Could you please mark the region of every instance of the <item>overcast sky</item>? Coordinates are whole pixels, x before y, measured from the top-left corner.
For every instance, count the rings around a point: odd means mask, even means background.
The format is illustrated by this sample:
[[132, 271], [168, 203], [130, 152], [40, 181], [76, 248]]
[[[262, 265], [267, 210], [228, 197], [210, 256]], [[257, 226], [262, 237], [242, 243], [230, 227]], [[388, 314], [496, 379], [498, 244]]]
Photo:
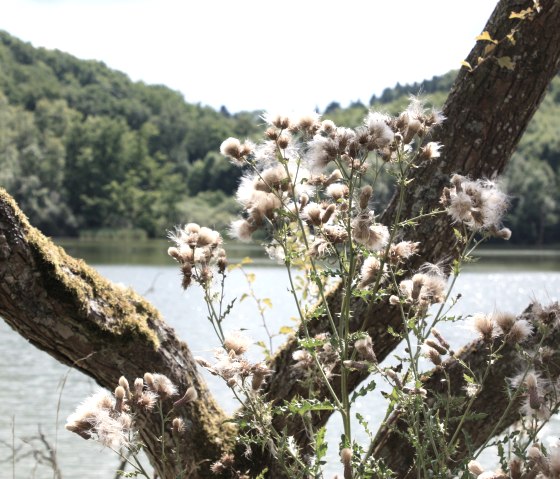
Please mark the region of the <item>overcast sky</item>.
[[124, 72], [133, 80], [162, 84], [181, 92], [187, 101], [218, 107], [224, 105], [231, 111], [264, 109], [275, 111], [323, 109], [333, 100], [345, 105], [359, 99], [367, 105], [372, 94], [380, 94], [384, 88], [422, 80], [457, 68], [475, 43], [474, 37], [481, 32], [497, 0], [470, 0], [466, 2], [447, 0], [284, 0], [276, 2], [255, 0], [1, 0], [0, 28], [34, 45], [65, 51], [83, 59], [101, 60], [110, 67]]

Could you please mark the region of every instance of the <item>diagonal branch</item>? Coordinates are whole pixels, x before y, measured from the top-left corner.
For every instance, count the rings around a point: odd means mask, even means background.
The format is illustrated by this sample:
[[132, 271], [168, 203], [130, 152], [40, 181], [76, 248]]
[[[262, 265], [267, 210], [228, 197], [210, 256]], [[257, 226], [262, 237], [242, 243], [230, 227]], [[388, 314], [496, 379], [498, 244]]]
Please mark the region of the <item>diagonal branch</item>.
[[[542, 369], [543, 376], [553, 384], [560, 376], [560, 329], [557, 324], [560, 317], [560, 304], [554, 303], [544, 308], [537, 304], [530, 305], [517, 319], [527, 320], [533, 327], [534, 335], [522, 344], [523, 355], [515, 346], [509, 345], [504, 348], [490, 366], [489, 373], [485, 382], [472, 405], [471, 414], [484, 415], [484, 420], [471, 420], [464, 423], [461, 432], [461, 438], [466, 437], [470, 438], [471, 451], [462, 440], [454, 455], [450, 460], [456, 461], [464, 458], [479, 448], [490, 438], [499, 433], [520, 419], [519, 407], [526, 396], [514, 393], [511, 405], [506, 382], [528, 368]], [[480, 339], [468, 345], [429, 374], [424, 382], [423, 386], [429, 393], [426, 403], [432, 404], [436, 395], [441, 395], [447, 398], [446, 403], [458, 403], [457, 399], [463, 398], [461, 407], [452, 411], [454, 417], [460, 417], [464, 413], [465, 403], [465, 364], [479, 377], [487, 367], [489, 346]], [[388, 467], [400, 478], [416, 478], [416, 472], [412, 468], [415, 457], [412, 447], [404, 438], [405, 422], [396, 420], [390, 426], [380, 430], [372, 446], [374, 457], [383, 458]], [[548, 347], [546, 361], [537, 359], [534, 365], [528, 365], [528, 357], [538, 356], [540, 347]], [[433, 417], [445, 417], [445, 412], [441, 407], [429, 410]], [[499, 338], [494, 341], [496, 345], [504, 339]], [[453, 429], [448, 433], [453, 436]]]
[[[121, 374], [132, 381], [146, 372], [154, 371], [165, 374], [184, 392], [191, 385], [197, 389], [199, 399], [184, 407], [184, 419], [188, 427], [181, 453], [184, 468], [195, 477], [208, 477], [209, 461], [219, 458], [231, 432], [222, 424], [226, 417], [217, 405], [197, 371], [195, 363], [187, 346], [179, 340], [154, 307], [131, 290], [118, 287], [102, 277], [83, 262], [70, 257], [30, 225], [15, 203], [5, 191], [0, 188], [0, 314], [9, 325], [36, 346], [63, 363], [73, 366], [94, 379], [101, 385], [111, 390], [115, 388]], [[148, 453], [161, 478], [165, 478], [158, 451], [159, 443], [151, 435], [142, 438], [148, 447]], [[155, 421], [154, 415], [146, 415], [143, 419], [152, 431], [158, 431], [159, 419]]]
[[[402, 208], [402, 218], [413, 217], [419, 213], [437, 208], [443, 187], [448, 185], [451, 174], [457, 173], [474, 178], [493, 178], [502, 173], [535, 111], [545, 95], [548, 84], [560, 69], [560, 5], [553, 0], [540, 1], [542, 10], [531, 20], [510, 20], [510, 13], [534, 6], [532, 1], [502, 0], [497, 6], [485, 28], [496, 39], [505, 39], [513, 27], [517, 28], [515, 45], [506, 40], [501, 41], [491, 53], [484, 53], [486, 42], [478, 42], [467, 59], [474, 66], [480, 56], [485, 59], [471, 72], [466, 69], [460, 71], [443, 109], [447, 119], [431, 139], [444, 145], [440, 161], [421, 165], [417, 170]], [[420, 251], [409, 266], [412, 271], [425, 262], [449, 265], [458, 255], [449, 220], [442, 216], [421, 220], [416, 226], [405, 233], [405, 239], [420, 242]], [[399, 341], [387, 331], [390, 325], [397, 332], [403, 327], [398, 310], [387, 303], [368, 304], [356, 299], [352, 305], [355, 329], [365, 325], [374, 342], [375, 353], [381, 362], [397, 345]], [[272, 368], [276, 372], [267, 385], [266, 392], [269, 398], [279, 403], [300, 395], [307, 398], [309, 390], [293, 379], [298, 377], [291, 354], [299, 348], [297, 340], [292, 338], [273, 360]], [[279, 431], [285, 428], [305, 446], [308, 439], [301, 432], [301, 425], [276, 417], [275, 424]], [[383, 224], [391, 224], [397, 212], [397, 194], [383, 215]], [[311, 335], [329, 330], [326, 318], [321, 318], [309, 325]], [[342, 287], [333, 290], [328, 300], [336, 311], [336, 305], [342, 301]], [[355, 388], [366, 376], [358, 372], [350, 376], [349, 389]], [[327, 412], [315, 417], [316, 426], [323, 426], [331, 413]], [[512, 70], [502, 66], [498, 60], [508, 56], [515, 63]], [[318, 397], [328, 398], [326, 387], [320, 385], [316, 391]], [[341, 390], [336, 373], [331, 384], [335, 390]]]

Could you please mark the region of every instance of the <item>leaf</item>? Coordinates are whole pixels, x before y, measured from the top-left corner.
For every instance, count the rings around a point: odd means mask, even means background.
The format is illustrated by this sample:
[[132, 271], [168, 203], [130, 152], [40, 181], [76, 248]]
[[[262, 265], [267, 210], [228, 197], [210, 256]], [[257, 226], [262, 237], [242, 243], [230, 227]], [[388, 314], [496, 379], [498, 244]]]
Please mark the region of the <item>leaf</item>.
[[327, 454], [328, 444], [325, 440], [326, 427], [322, 427], [316, 432], [315, 443], [315, 450], [317, 461], [320, 461]]
[[463, 376], [466, 382], [470, 384], [475, 384], [475, 380], [470, 376], [466, 374], [463, 374]]
[[250, 296], [246, 293], [243, 293], [239, 299], [239, 302], [241, 302], [248, 298]]
[[303, 415], [310, 411], [331, 411], [335, 409], [333, 405], [329, 401], [325, 401], [321, 402], [317, 400], [309, 399], [311, 400], [300, 400], [296, 399], [291, 401], [288, 407], [290, 412], [300, 414], [298, 415]]
[[290, 335], [295, 334], [295, 332], [294, 328], [287, 326], [281, 326], [279, 330], [279, 334], [283, 334]]
[[350, 402], [353, 403], [358, 397], [362, 397], [366, 395], [367, 393], [372, 391], [375, 390], [376, 384], [373, 380], [371, 382], [354, 392], [351, 398]]
[[265, 478], [268, 471], [268, 469], [266, 466], [262, 471], [255, 479], [263, 479]]
[[491, 43], [486, 46], [484, 50], [484, 55], [488, 55], [492, 53], [496, 47], [496, 44]]
[[515, 67], [515, 62], [512, 61], [511, 57], [507, 56], [503, 56], [505, 57], [501, 57], [497, 58], [498, 65], [503, 68], [505, 68], [509, 70], [513, 70]]
[[264, 341], [258, 341], [257, 340], [256, 345], [262, 348], [264, 354], [268, 357], [270, 356], [270, 351]]
[[488, 31], [485, 31], [476, 37], [474, 38], [478, 41], [488, 41], [492, 43], [497, 44], [498, 42], [491, 37]]
[[270, 298], [265, 298], [261, 300], [267, 307], [272, 308], [272, 302]]
[[230, 303], [228, 303], [225, 309], [225, 310], [220, 317], [220, 320], [222, 320], [227, 317], [230, 313], [237, 299], [238, 298], [234, 298]]
[[247, 273], [246, 276], [247, 280], [249, 283], [253, 283], [255, 281], [256, 277], [257, 276], [253, 273]]
[[522, 10], [519, 12], [511, 12], [509, 18], [510, 19], [518, 19], [522, 20], [526, 19], [529, 15], [533, 13], [533, 9], [531, 8], [527, 8], [529, 9]]
[[470, 64], [470, 63], [464, 60], [463, 59], [460, 64], [465, 67], [471, 72], [473, 71], [473, 67]]

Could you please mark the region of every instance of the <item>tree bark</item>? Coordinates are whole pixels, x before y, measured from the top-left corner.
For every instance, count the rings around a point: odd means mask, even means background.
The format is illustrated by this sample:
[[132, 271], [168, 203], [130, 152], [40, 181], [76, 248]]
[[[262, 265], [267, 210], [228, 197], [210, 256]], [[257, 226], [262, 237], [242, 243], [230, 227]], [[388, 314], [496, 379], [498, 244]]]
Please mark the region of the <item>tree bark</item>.
[[[189, 430], [179, 450], [189, 477], [210, 477], [209, 464], [221, 454], [233, 440], [232, 432], [223, 426], [224, 415], [211, 397], [198, 373], [189, 350], [146, 301], [130, 291], [123, 291], [102, 278], [84, 264], [69, 257], [29, 225], [7, 194], [0, 192], [0, 315], [16, 330], [36, 346], [63, 362], [78, 368], [111, 390], [121, 374], [133, 379], [147, 371], [156, 371], [166, 375], [183, 390], [194, 384], [200, 399], [189, 404], [184, 414]], [[473, 71], [461, 70], [444, 108], [447, 120], [431, 139], [445, 145], [439, 162], [420, 165], [402, 209], [402, 218], [437, 207], [442, 188], [446, 186], [452, 173], [492, 178], [501, 173], [560, 65], [560, 7], [554, 0], [541, 0], [541, 11], [531, 20], [509, 20], [510, 13], [533, 6], [533, 1], [501, 0], [485, 28], [492, 37], [500, 41], [491, 53], [483, 53], [487, 42], [478, 42], [467, 59], [475, 67]], [[406, 232], [405, 239], [421, 242], [421, 249], [409, 266], [412, 271], [425, 261], [448, 265], [457, 255], [448, 219], [441, 216], [418, 223], [417, 227]], [[397, 341], [387, 331], [388, 325], [399, 332], [402, 323], [396, 309], [385, 303], [369, 304], [354, 302], [354, 329], [365, 325], [374, 342], [375, 353], [380, 361], [395, 348]], [[298, 348], [296, 340], [290, 340], [274, 358], [271, 367], [275, 371], [265, 387], [268, 398], [278, 402], [309, 394], [298, 381], [298, 373], [293, 369], [292, 353]], [[144, 437], [150, 458], [157, 470], [164, 470], [157, 441]], [[286, 423], [278, 416], [274, 425], [293, 434], [305, 447], [305, 436], [298, 433], [298, 425]], [[257, 451], [252, 458], [252, 470], [258, 472], [269, 465], [270, 457]], [[394, 199], [382, 217], [387, 225], [397, 215]], [[312, 334], [326, 330], [324, 322], [320, 319], [311, 324]], [[365, 375], [354, 374], [349, 381], [351, 390], [365, 379]], [[518, 29], [515, 46], [505, 39], [515, 24]], [[335, 289], [328, 299], [334, 305], [341, 300], [342, 289]], [[326, 423], [328, 413], [315, 418], [317, 425]], [[502, 65], [508, 56], [515, 65], [511, 70]], [[500, 416], [500, 404], [495, 404], [496, 409], [489, 422]], [[318, 390], [319, 397], [326, 397], [326, 391]], [[381, 446], [379, 456], [388, 455]], [[341, 389], [335, 378], [333, 388]], [[500, 374], [512, 374], [505, 368]], [[157, 433], [156, 424], [149, 424]], [[485, 59], [477, 65], [479, 56]]]
[[[500, 433], [507, 427], [520, 419], [520, 406], [527, 397], [523, 394], [513, 394], [511, 403], [507, 393], [510, 380], [526, 370], [536, 370], [553, 384], [560, 376], [560, 329], [557, 322], [560, 318], [560, 306], [557, 302], [543, 308], [540, 304], [531, 304], [517, 319], [526, 320], [532, 325], [534, 334], [521, 344], [524, 355], [512, 344], [506, 345], [489, 367], [490, 351], [496, 351], [505, 338], [499, 337], [493, 341], [492, 346], [480, 339], [472, 342], [447, 360], [439, 367], [425, 374], [422, 387], [428, 391], [426, 402], [432, 405], [436, 394], [448, 398], [453, 402], [462, 401], [463, 406], [452, 411], [452, 416], [459, 417], [465, 412], [467, 395], [465, 385], [464, 375], [467, 371], [463, 365], [480, 374], [488, 367], [488, 374], [482, 389], [478, 392], [470, 410], [470, 414], [477, 414], [478, 420], [470, 419], [462, 425], [458, 448], [448, 462], [455, 462], [473, 453], [489, 439]], [[397, 478], [410, 479], [418, 476], [414, 466], [415, 455], [411, 445], [405, 439], [406, 422], [398, 420], [387, 421], [391, 425], [381, 428], [371, 446], [374, 457], [382, 458], [389, 469], [395, 473]], [[441, 407], [431, 410], [432, 416], [445, 418], [445, 411]], [[454, 434], [457, 423], [449, 428], [449, 439]], [[539, 352], [548, 347], [546, 359], [541, 358]], [[468, 448], [464, 436], [469, 438], [471, 449]], [[532, 365], [527, 360], [528, 356], [535, 358]], [[399, 416], [394, 414], [393, 419]]]
[[[30, 225], [15, 203], [4, 190], [0, 189], [0, 314], [9, 325], [33, 344], [63, 363], [76, 368], [96, 380], [100, 385], [112, 390], [118, 385], [119, 376], [124, 375], [132, 383], [134, 379], [152, 371], [164, 374], [184, 393], [188, 387], [194, 386], [198, 393], [198, 400], [187, 404], [181, 410], [187, 428], [180, 444], [183, 467], [192, 478], [210, 477], [209, 467], [212, 461], [219, 458], [223, 450], [232, 440], [232, 430], [224, 426], [225, 415], [215, 402], [198, 372], [196, 364], [186, 344], [178, 339], [172, 328], [167, 325], [153, 306], [130, 289], [124, 289], [111, 283], [81, 261], [70, 257]], [[170, 475], [169, 466], [164, 467], [160, 443], [154, 438], [161, 435], [161, 423], [155, 414], [144, 414], [141, 419], [154, 434], [146, 434], [141, 438], [147, 445], [149, 457], [160, 479], [175, 478], [178, 471]], [[165, 431], [168, 444], [173, 442], [169, 431]]]

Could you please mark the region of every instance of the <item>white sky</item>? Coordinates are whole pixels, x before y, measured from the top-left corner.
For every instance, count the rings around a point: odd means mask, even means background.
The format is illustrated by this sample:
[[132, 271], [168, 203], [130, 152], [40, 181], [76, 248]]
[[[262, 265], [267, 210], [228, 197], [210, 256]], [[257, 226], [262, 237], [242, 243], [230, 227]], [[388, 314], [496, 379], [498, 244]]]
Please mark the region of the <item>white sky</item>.
[[332, 101], [338, 101], [342, 106], [359, 99], [367, 105], [372, 94], [380, 94], [384, 88], [422, 80], [457, 68], [475, 43], [474, 37], [480, 34], [497, 0], [471, 0], [467, 2], [450, 0], [285, 0], [275, 2], [257, 0], [0, 0], [0, 29], [34, 45], [68, 52], [80, 58], [100, 60], [110, 67], [124, 72], [133, 80], [162, 84], [181, 92], [187, 101], [217, 108], [224, 104], [230, 111], [265, 109], [275, 111], [323, 109]]

